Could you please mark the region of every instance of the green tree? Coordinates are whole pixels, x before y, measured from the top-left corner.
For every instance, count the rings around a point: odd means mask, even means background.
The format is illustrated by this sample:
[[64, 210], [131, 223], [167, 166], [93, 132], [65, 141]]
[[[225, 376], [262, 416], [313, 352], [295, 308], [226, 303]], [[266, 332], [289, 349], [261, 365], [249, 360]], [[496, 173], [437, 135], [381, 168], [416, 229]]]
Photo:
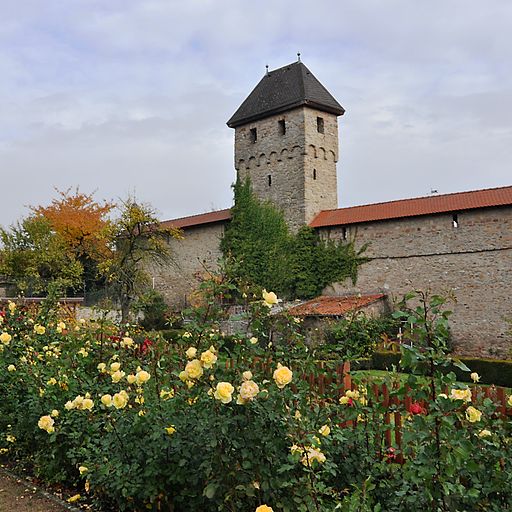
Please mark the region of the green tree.
[[50, 284], [54, 283], [63, 289], [79, 289], [82, 285], [83, 266], [73, 253], [69, 253], [65, 240], [53, 230], [50, 222], [45, 217], [31, 216], [14, 225], [9, 229], [0, 228], [0, 237], [2, 244], [2, 249], [0, 253], [0, 272], [5, 275], [16, 285], [19, 294], [41, 294], [46, 292]]
[[272, 203], [259, 201], [253, 194], [250, 180], [234, 184], [235, 205], [232, 209], [232, 220], [221, 243], [221, 249], [234, 277], [246, 282], [276, 291], [289, 298], [310, 298], [321, 293], [322, 289], [329, 284], [349, 277], [355, 282], [359, 265], [366, 261], [362, 254], [366, 247], [356, 251], [353, 241], [347, 242], [323, 240], [316, 231], [308, 226], [304, 226], [295, 234], [290, 233], [283, 215]]
[[102, 274], [110, 284], [114, 298], [119, 302], [121, 308], [122, 322], [126, 322], [129, 318], [131, 308], [134, 302], [149, 289], [150, 275], [148, 271], [151, 267], [169, 264], [173, 260], [169, 242], [171, 238], [181, 238], [181, 233], [178, 229], [170, 228], [162, 228], [154, 211], [149, 205], [139, 204], [132, 197], [122, 202], [120, 209], [120, 216], [112, 225], [111, 239], [114, 249], [109, 257], [102, 262], [99, 267]]
[[232, 219], [221, 242], [221, 248], [226, 259], [232, 261], [231, 268], [236, 270], [237, 277], [245, 281], [259, 285], [270, 289], [282, 291], [288, 287], [285, 282], [287, 274], [289, 247], [291, 239], [287, 225], [282, 214], [269, 202], [259, 202], [252, 192], [250, 180], [242, 182], [238, 181], [234, 186], [234, 205], [232, 209]]

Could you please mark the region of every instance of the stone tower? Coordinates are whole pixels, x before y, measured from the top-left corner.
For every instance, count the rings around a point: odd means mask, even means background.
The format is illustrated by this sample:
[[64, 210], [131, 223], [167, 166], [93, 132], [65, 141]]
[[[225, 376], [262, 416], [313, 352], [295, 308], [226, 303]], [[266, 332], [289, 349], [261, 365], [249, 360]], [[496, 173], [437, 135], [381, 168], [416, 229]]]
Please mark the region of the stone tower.
[[322, 210], [338, 208], [336, 163], [338, 159], [338, 128], [337, 117], [344, 113], [344, 109], [315, 77], [304, 64], [299, 61], [267, 73], [226, 124], [235, 130], [235, 166], [239, 179], [250, 177], [255, 194], [261, 199], [269, 199], [282, 210], [289, 225], [294, 230], [309, 222]]

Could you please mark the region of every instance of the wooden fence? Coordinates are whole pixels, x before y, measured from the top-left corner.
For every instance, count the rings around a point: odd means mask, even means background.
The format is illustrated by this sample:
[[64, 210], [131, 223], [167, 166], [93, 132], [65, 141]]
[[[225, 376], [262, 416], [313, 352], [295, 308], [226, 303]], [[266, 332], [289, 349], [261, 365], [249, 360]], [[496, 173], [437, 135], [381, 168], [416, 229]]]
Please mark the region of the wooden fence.
[[[419, 407], [422, 413], [428, 413], [429, 407], [428, 401], [415, 399], [412, 389], [406, 386], [405, 393], [399, 397], [395, 392], [400, 386], [397, 381], [390, 390], [387, 384], [376, 382], [375, 379], [368, 378], [361, 381], [359, 385], [363, 385], [367, 390], [367, 399], [370, 404], [377, 403], [385, 410], [383, 420], [383, 439], [378, 441], [380, 456], [393, 457], [396, 462], [403, 463], [402, 448], [402, 431], [405, 419], [411, 415], [411, 406]], [[323, 362], [319, 362], [317, 371], [300, 375], [300, 378], [308, 383], [311, 390], [317, 396], [320, 401], [337, 401], [348, 390], [358, 389], [358, 385], [353, 381], [350, 372], [350, 361], [333, 367]], [[496, 406], [496, 413], [503, 418], [512, 417], [512, 408], [507, 405], [507, 389], [502, 387], [471, 385], [472, 403], [476, 407], [487, 398], [493, 401]], [[254, 367], [271, 374], [276, 365], [270, 360], [255, 360]], [[345, 428], [355, 428], [355, 421], [344, 421], [340, 425]], [[450, 390], [445, 388], [444, 392], [449, 396]], [[226, 364], [232, 367], [234, 362], [230, 361]]]

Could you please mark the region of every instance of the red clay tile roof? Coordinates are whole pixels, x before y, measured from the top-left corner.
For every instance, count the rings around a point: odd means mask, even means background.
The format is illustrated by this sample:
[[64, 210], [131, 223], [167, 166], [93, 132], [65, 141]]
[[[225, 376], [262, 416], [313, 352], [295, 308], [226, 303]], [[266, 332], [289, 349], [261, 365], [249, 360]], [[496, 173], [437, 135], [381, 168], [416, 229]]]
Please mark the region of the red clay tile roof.
[[294, 316], [342, 316], [350, 312], [358, 310], [384, 298], [385, 294], [374, 294], [376, 295], [356, 296], [320, 296], [288, 309], [288, 313]]
[[490, 207], [512, 205], [512, 186], [449, 194], [415, 198], [330, 210], [325, 210], [319, 213], [309, 225], [313, 227], [320, 227], [351, 224], [432, 214]]
[[184, 228], [193, 227], [205, 224], [227, 221], [231, 219], [231, 210], [229, 209], [220, 210], [191, 216], [164, 221], [161, 224], [162, 227], [167, 228], [173, 227], [178, 228]]

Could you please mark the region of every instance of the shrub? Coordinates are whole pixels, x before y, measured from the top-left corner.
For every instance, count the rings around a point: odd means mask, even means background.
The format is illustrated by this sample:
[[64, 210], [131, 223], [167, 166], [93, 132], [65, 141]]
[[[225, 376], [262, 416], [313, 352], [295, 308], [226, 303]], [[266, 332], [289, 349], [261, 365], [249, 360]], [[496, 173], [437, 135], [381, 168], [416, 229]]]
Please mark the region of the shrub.
[[[62, 323], [49, 308], [31, 313], [12, 305], [3, 312], [0, 328], [0, 450], [11, 458], [20, 458], [43, 480], [78, 486], [96, 510], [166, 510], [218, 512], [253, 512], [263, 503], [279, 512], [317, 512], [331, 510], [384, 510], [392, 512], [412, 510], [479, 510], [502, 511], [510, 509], [512, 476], [512, 421], [499, 415], [495, 403], [481, 397], [470, 405], [466, 386], [457, 386], [441, 342], [432, 333], [438, 332], [429, 316], [432, 310], [444, 319], [441, 303], [425, 303], [416, 316], [408, 314], [422, 347], [404, 347], [402, 363], [410, 372], [406, 388], [390, 374], [386, 381], [390, 394], [391, 407], [375, 396], [370, 382], [357, 382], [353, 389], [338, 390], [338, 386], [314, 387], [302, 375], [319, 378], [316, 360], [298, 332], [296, 323], [270, 314], [271, 307], [256, 296], [249, 311], [250, 334], [225, 337], [212, 317], [190, 322], [172, 344], [157, 335], [150, 338], [134, 326], [119, 328], [106, 322]], [[403, 444], [388, 447], [389, 414], [401, 414]], [[406, 406], [405, 393], [415, 406]], [[441, 395], [447, 387], [452, 398]]]

